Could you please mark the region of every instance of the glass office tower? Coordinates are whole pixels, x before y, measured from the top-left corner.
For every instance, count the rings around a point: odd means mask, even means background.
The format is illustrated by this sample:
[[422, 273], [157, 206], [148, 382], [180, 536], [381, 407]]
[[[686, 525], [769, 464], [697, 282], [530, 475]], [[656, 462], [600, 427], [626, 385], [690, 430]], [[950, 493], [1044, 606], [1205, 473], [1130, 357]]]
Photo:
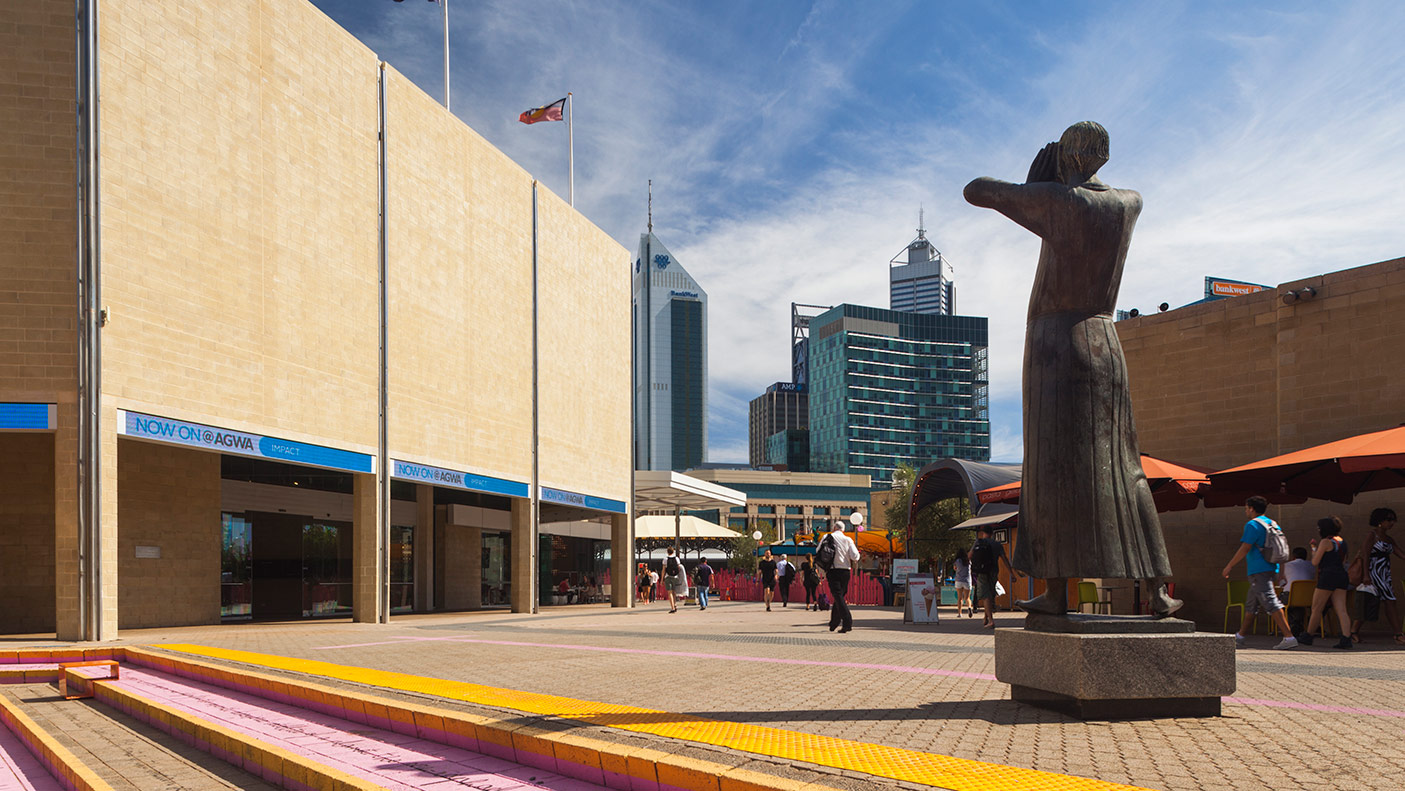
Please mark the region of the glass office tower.
[[889, 483], [898, 463], [906, 462], [917, 468], [942, 457], [988, 462], [990, 455], [987, 360], [988, 320], [983, 317], [922, 315], [847, 304], [838, 306], [811, 321], [810, 350], [810, 464], [812, 471], [870, 475], [875, 486]]
[[890, 283], [890, 306], [891, 310], [949, 316], [954, 314], [954, 268], [925, 236], [925, 228], [919, 228], [917, 237], [896, 257], [890, 261], [889, 271]]
[[707, 369], [707, 295], [651, 231], [642, 235], [633, 273], [635, 438], [637, 469], [683, 471], [700, 465], [706, 461]]
[[780, 462], [771, 459], [768, 444], [772, 435], [791, 429], [805, 429], [808, 425], [808, 393], [805, 385], [788, 382], [777, 382], [768, 387], [764, 393], [751, 401], [749, 405], [749, 464], [753, 467]]

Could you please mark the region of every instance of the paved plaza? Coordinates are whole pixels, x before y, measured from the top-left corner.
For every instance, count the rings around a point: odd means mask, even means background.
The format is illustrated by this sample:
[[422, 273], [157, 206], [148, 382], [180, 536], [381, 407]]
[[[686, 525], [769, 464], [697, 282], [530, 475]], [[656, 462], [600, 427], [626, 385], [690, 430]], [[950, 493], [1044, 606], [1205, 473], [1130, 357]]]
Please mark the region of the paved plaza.
[[[1320, 647], [1281, 652], [1267, 650], [1275, 639], [1260, 635], [1238, 654], [1238, 688], [1221, 717], [1089, 724], [1011, 702], [1007, 687], [994, 680], [993, 634], [948, 607], [939, 626], [904, 625], [897, 609], [856, 609], [854, 632], [843, 636], [826, 631], [826, 613], [721, 601], [704, 612], [689, 606], [672, 615], [662, 603], [627, 611], [598, 606], [551, 607], [535, 617], [496, 612], [397, 617], [388, 627], [341, 622], [241, 625], [123, 632], [122, 644], [185, 643], [382, 670], [746, 724], [1158, 789], [1405, 789], [1405, 654], [1383, 639], [1346, 652]], [[1002, 613], [1000, 626], [1015, 627], [1021, 616]], [[850, 773], [847, 783], [863, 787], [862, 779]]]

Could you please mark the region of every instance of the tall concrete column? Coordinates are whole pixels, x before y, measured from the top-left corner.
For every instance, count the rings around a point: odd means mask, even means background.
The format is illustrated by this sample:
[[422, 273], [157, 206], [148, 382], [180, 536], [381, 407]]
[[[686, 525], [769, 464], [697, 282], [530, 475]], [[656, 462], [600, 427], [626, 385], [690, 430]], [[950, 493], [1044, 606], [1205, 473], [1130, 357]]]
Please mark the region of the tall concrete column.
[[54, 454], [55, 542], [55, 596], [56, 638], [62, 641], [83, 641], [81, 606], [80, 542], [79, 525], [78, 408], [76, 402], [58, 404]]
[[381, 541], [379, 496], [380, 492], [376, 475], [357, 473], [353, 475], [353, 566], [352, 570], [353, 598], [352, 614], [354, 622], [378, 623], [383, 588], [384, 564], [382, 560], [383, 547]]
[[629, 608], [634, 606], [635, 564], [634, 549], [630, 530], [631, 514], [616, 514], [611, 517], [611, 574], [612, 586], [610, 598], [612, 607], [624, 607]]
[[118, 501], [119, 497], [117, 411], [104, 397], [101, 402], [100, 441], [100, 485], [101, 489], [100, 512], [101, 537], [95, 564], [101, 574], [95, 639], [101, 641], [117, 639], [119, 612], [118, 598], [119, 584]]
[[430, 485], [416, 485], [416, 519], [413, 550], [414, 556], [414, 608], [418, 611], [429, 611], [435, 609], [435, 550], [436, 546], [435, 525], [434, 487]]
[[531, 511], [532, 505], [530, 498], [513, 498], [511, 502], [511, 611], [515, 613], [534, 613], [537, 606], [537, 558], [538, 550], [537, 537], [532, 529]]

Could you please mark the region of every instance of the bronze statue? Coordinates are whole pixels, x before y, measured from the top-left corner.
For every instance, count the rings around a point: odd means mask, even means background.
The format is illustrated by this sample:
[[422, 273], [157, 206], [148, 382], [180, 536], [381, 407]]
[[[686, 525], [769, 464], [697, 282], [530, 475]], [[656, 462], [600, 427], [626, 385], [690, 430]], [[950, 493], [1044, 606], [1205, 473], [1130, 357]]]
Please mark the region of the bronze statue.
[[1133, 228], [1143, 204], [1139, 193], [1107, 186], [1095, 174], [1108, 159], [1109, 137], [1097, 122], [1079, 122], [1037, 154], [1024, 185], [980, 177], [966, 186], [964, 196], [971, 204], [997, 210], [1043, 239], [1028, 315], [1023, 371], [1023, 426], [1025, 447], [1018, 536], [1012, 567], [1048, 582], [1045, 594], [1017, 604], [1025, 611], [1061, 615], [1067, 612], [1067, 579], [1072, 577], [1149, 579], [1153, 613], [1168, 616], [1182, 605], [1167, 594], [1163, 579], [1171, 573], [1157, 512], [1141, 465], [1124, 357], [1113, 323], [1113, 311]]

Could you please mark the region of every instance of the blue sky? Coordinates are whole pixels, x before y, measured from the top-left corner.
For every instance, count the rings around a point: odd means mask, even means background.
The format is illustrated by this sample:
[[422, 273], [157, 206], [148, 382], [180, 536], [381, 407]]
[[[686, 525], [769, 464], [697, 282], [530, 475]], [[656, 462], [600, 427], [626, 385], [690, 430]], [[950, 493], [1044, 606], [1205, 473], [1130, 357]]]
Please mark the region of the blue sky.
[[[576, 207], [632, 252], [645, 225], [647, 179], [654, 179], [654, 230], [710, 295], [710, 461], [746, 460], [747, 402], [771, 382], [788, 379], [789, 303], [887, 305], [887, 262], [913, 238], [921, 205], [929, 236], [956, 268], [958, 313], [990, 317], [993, 459], [1020, 460], [1020, 366], [1025, 311], [1039, 240], [998, 215], [964, 204], [960, 190], [976, 175], [1021, 181], [1034, 154], [1073, 121], [1095, 119], [1111, 132], [1111, 159], [1101, 174], [1111, 185], [1140, 190], [1146, 200], [1125, 270], [1119, 307], [1146, 310], [1198, 300], [1206, 274], [1271, 284], [1405, 255], [1405, 132], [1405, 3], [1319, 3], [905, 2], [450, 0], [452, 111], [556, 192], [566, 194], [565, 125], [516, 123], [520, 111], [575, 93]], [[316, 5], [437, 99], [443, 92], [440, 7], [424, 0], [313, 0]]]

